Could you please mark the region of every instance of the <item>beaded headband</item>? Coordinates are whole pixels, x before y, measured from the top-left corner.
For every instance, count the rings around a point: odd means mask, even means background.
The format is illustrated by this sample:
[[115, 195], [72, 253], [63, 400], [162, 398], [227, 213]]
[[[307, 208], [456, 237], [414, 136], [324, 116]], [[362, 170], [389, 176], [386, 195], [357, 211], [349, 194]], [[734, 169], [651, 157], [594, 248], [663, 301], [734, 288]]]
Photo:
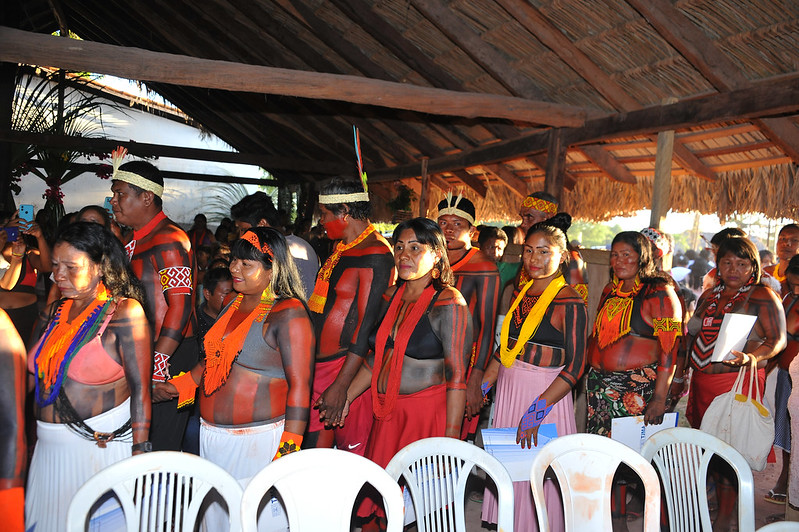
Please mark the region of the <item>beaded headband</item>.
[[522, 208], [532, 208], [539, 211], [552, 215], [556, 214], [557, 210], [557, 204], [543, 199], [537, 198], [533, 196], [527, 196], [521, 205]]
[[670, 244], [666, 236], [661, 232], [654, 228], [648, 227], [641, 230], [641, 234], [645, 236], [655, 247], [658, 259], [668, 252], [670, 248]]
[[[438, 216], [447, 215], [454, 215], [466, 219], [473, 226], [475, 222], [474, 214], [458, 207], [459, 203], [463, 200], [468, 204], [472, 203], [460, 194], [454, 199], [450, 190], [445, 198], [439, 204]], [[446, 202], [446, 206], [441, 209], [441, 204]]]
[[252, 231], [247, 231], [239, 238], [246, 241], [253, 245], [257, 249], [271, 258], [274, 258], [274, 256], [270, 246], [267, 244], [261, 244], [259, 239], [257, 235]]
[[122, 163], [123, 158], [128, 154], [127, 149], [119, 145], [112, 153], [112, 165], [113, 171], [111, 179], [125, 182], [154, 193], [157, 197], [162, 197], [163, 193], [163, 186], [153, 182], [133, 172], [119, 170], [119, 167]]

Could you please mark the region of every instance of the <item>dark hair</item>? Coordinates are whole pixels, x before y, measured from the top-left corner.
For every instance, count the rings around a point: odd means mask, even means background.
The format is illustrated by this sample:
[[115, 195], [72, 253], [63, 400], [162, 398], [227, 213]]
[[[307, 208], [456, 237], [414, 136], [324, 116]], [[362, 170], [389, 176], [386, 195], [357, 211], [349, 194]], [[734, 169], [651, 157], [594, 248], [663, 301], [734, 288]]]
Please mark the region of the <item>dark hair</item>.
[[799, 275], [799, 255], [795, 255], [795, 256], [791, 258], [786, 269], [786, 274], [791, 273], [789, 274]]
[[[155, 166], [147, 161], [138, 160], [132, 161], [122, 164], [119, 168], [120, 171], [125, 171], [134, 173], [155, 184], [163, 187], [164, 181], [161, 171]], [[138, 196], [146, 190], [130, 183], [127, 183], [136, 194]], [[157, 207], [161, 208], [163, 203], [160, 196], [154, 194], [154, 202]]]
[[556, 214], [550, 218], [532, 225], [528, 230], [525, 236], [525, 243], [532, 235], [540, 233], [544, 235], [551, 244], [555, 244], [561, 248], [564, 260], [559, 267], [560, 271], [565, 275], [568, 270], [571, 256], [569, 252], [567, 232], [571, 224], [571, 216], [566, 213], [562, 212]]
[[115, 298], [130, 298], [135, 299], [144, 305], [144, 288], [133, 272], [130, 267], [127, 255], [121, 243], [111, 231], [102, 225], [91, 222], [75, 222], [64, 228], [56, 237], [56, 244], [63, 242], [88, 255], [89, 259], [100, 267], [100, 275], [109, 293]]
[[559, 202], [557, 198], [551, 194], [543, 191], [535, 191], [527, 196], [539, 199], [555, 204], [556, 208], [559, 206]]
[[296, 298], [304, 302], [305, 296], [304, 289], [295, 263], [289, 252], [285, 237], [276, 229], [264, 227], [252, 227], [246, 231], [251, 232], [257, 236], [261, 245], [267, 244], [272, 252], [271, 256], [263, 252], [248, 241], [240, 238], [233, 245], [231, 249], [231, 257], [237, 259], [259, 261], [268, 269], [272, 269], [271, 289], [276, 299]]
[[[675, 283], [669, 275], [661, 271], [657, 270], [650, 240], [640, 232], [634, 231], [625, 231], [617, 234], [612, 241], [611, 247], [618, 243], [625, 243], [631, 246], [639, 256], [638, 265], [638, 275], [641, 282], [650, 284], [663, 283], [674, 285]], [[611, 268], [611, 278], [614, 274]]]
[[508, 237], [504, 230], [493, 226], [481, 226], [480, 232], [478, 238], [478, 245], [481, 246], [490, 239], [493, 238], [503, 241], [508, 242]]
[[755, 283], [759, 283], [762, 271], [759, 252], [754, 244], [747, 237], [732, 237], [724, 240], [720, 244], [716, 254], [715, 260], [717, 267], [721, 258], [730, 253], [739, 258], [749, 260], [753, 268], [753, 274], [755, 278]]
[[[324, 204], [325, 207], [335, 215], [339, 215], [345, 212], [345, 204], [349, 214], [353, 219], [365, 220], [369, 218], [371, 211], [370, 202], [366, 201], [351, 202], [330, 204]], [[322, 187], [321, 194], [325, 195], [344, 194], [349, 194], [363, 192], [363, 184], [359, 181], [335, 179], [329, 183]]]
[[228, 268], [224, 267], [217, 267], [207, 271], [203, 279], [202, 288], [212, 293], [213, 293], [217, 286], [220, 282], [232, 280], [232, 276]]
[[[434, 252], [440, 252], [441, 257], [434, 267], [438, 267], [441, 273], [438, 279], [433, 278], [433, 285], [436, 290], [441, 290], [454, 284], [454, 275], [451, 269], [447, 253], [446, 242], [442, 231], [437, 222], [423, 217], [419, 217], [404, 221], [397, 225], [394, 231], [392, 239], [395, 243], [403, 231], [409, 229], [414, 232], [418, 242], [424, 245], [430, 246]], [[403, 280], [397, 278], [397, 285], [403, 284]]]
[[799, 226], [795, 223], [790, 223], [788, 224], [787, 224], [781, 228], [778, 234], [778, 236], [782, 234], [784, 231], [788, 230], [792, 230], [798, 232], [799, 232]]
[[241, 200], [230, 208], [231, 216], [233, 219], [245, 222], [256, 227], [263, 218], [270, 227], [280, 228], [280, 220], [277, 209], [275, 208], [271, 198], [265, 192], [259, 191], [240, 199]]
[[[457, 208], [463, 211], [468, 214], [474, 219], [476, 218], [476, 210], [474, 204], [468, 199], [464, 197], [460, 197], [460, 198], [457, 202]], [[438, 203], [437, 208], [439, 212], [443, 209], [450, 207], [455, 207], [455, 204], [450, 204], [448, 198], [445, 198]], [[451, 198], [452, 201], [456, 200], [456, 196]]]
[[710, 243], [713, 245], [719, 246], [723, 241], [729, 238], [738, 238], [747, 236], [745, 232], [741, 229], [736, 227], [729, 227], [723, 229], [718, 232], [711, 238]]
[[79, 220], [86, 212], [90, 211], [94, 211], [99, 214], [103, 221], [102, 225], [105, 227], [110, 229], [111, 225], [111, 218], [108, 213], [106, 209], [100, 206], [96, 205], [87, 205], [80, 209], [76, 217], [76, 220]]

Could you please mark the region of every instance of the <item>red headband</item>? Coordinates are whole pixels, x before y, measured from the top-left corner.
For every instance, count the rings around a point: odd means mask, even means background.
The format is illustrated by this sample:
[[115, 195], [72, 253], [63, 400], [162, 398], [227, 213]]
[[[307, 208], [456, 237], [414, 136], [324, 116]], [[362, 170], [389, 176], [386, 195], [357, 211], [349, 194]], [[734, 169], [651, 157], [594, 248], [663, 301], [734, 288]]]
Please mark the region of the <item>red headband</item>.
[[268, 244], [261, 244], [259, 239], [257, 235], [252, 231], [246, 231], [240, 238], [252, 244], [255, 248], [260, 250], [261, 252], [270, 256], [270, 258], [274, 258], [273, 252]]

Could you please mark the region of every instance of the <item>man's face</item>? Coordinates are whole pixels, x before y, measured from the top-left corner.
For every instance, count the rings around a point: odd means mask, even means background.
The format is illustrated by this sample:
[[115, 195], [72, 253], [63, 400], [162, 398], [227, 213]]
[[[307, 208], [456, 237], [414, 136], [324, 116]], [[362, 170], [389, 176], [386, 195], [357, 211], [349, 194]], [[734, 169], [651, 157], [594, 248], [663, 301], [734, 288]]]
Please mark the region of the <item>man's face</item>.
[[778, 237], [776, 248], [780, 262], [788, 262], [795, 255], [799, 253], [799, 232], [794, 229], [790, 228], [781, 231]]
[[471, 242], [471, 236], [474, 230], [473, 226], [464, 218], [454, 215], [449, 214], [439, 216], [438, 223], [444, 235], [448, 250], [462, 249]]
[[525, 234], [530, 227], [536, 223], [547, 220], [550, 216], [545, 212], [529, 207], [521, 207], [520, 212], [521, 222], [520, 226]]
[[152, 199], [146, 191], [139, 194], [127, 183], [119, 180], [114, 180], [111, 187], [112, 197], [110, 201], [115, 219], [118, 223], [129, 227], [138, 228], [146, 216], [148, 208]]
[[497, 238], [490, 238], [485, 241], [481, 247], [481, 250], [488, 258], [494, 262], [498, 262], [502, 258], [507, 242]]
[[203, 289], [204, 295], [206, 299], [208, 309], [214, 314], [218, 315], [223, 307], [225, 299], [233, 290], [232, 284], [232, 280], [226, 280], [224, 281], [219, 281], [216, 286], [213, 292]]

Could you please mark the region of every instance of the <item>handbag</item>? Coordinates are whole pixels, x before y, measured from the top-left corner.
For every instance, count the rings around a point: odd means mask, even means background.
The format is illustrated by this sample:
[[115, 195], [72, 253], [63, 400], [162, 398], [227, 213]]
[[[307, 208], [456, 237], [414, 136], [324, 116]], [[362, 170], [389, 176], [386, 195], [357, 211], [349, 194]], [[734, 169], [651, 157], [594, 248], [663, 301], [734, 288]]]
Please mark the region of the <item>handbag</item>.
[[[755, 359], [751, 356], [751, 363], [747, 366], [741, 367], [735, 382], [731, 390], [716, 397], [707, 408], [700, 427], [701, 430], [713, 435], [732, 446], [745, 458], [752, 470], [763, 471], [774, 440], [774, 421], [771, 414], [763, 404], [758, 381], [756, 377], [757, 369]], [[749, 387], [747, 396], [742, 393], [743, 384], [748, 372], [749, 378]]]

